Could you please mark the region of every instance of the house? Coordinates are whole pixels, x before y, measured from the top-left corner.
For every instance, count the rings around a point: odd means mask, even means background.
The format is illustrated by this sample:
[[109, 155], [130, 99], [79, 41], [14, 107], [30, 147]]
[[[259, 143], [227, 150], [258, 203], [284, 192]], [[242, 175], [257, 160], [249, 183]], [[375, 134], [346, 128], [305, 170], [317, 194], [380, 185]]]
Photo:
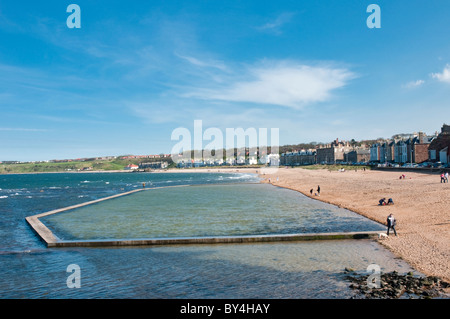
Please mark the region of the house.
[[327, 163], [333, 163], [340, 162], [344, 161], [344, 154], [350, 152], [351, 148], [348, 142], [340, 141], [337, 139], [330, 144], [329, 144], [324, 147], [317, 148], [316, 153], [316, 160], [318, 164]]
[[370, 150], [368, 149], [361, 148], [357, 148], [345, 154], [345, 161], [351, 163], [355, 163], [368, 162], [370, 159]]
[[139, 166], [134, 164], [130, 164], [128, 165], [123, 169], [128, 170], [135, 170], [139, 168]]
[[394, 162], [397, 163], [401, 164], [409, 162], [408, 161], [408, 145], [406, 141], [404, 140], [400, 140], [396, 142], [394, 146]]
[[279, 154], [268, 154], [266, 158], [266, 163], [270, 166], [279, 166], [280, 164], [280, 158]]
[[141, 163], [139, 164], [139, 168], [142, 169], [164, 169], [168, 167], [168, 162], [166, 161], [154, 161], [156, 162]]
[[394, 140], [386, 140], [385, 142], [381, 144], [380, 153], [380, 162], [383, 163], [389, 163], [394, 162], [395, 158], [395, 147], [396, 141]]
[[258, 163], [258, 161], [257, 156], [248, 156], [250, 157], [246, 160], [248, 160], [248, 164], [251, 165], [257, 165]]
[[239, 165], [244, 165], [246, 162], [245, 156], [241, 155], [238, 155], [236, 159], [236, 164]]
[[387, 141], [385, 145], [385, 152], [384, 150], [385, 158], [385, 162], [394, 162], [395, 158], [395, 146], [396, 142], [394, 141]]
[[226, 165], [228, 165], [232, 166], [236, 164], [236, 159], [233, 157], [227, 157], [226, 160]]
[[429, 153], [428, 150], [431, 142], [434, 138], [434, 136], [428, 137], [424, 132], [418, 132], [420, 133], [409, 141], [408, 146], [408, 150], [409, 157], [408, 161], [415, 163], [422, 163], [428, 161], [429, 157]]
[[445, 124], [441, 127], [441, 133], [436, 136], [430, 143], [428, 148], [429, 156], [430, 161], [439, 162], [446, 164], [450, 163], [450, 126]]
[[370, 161], [374, 162], [378, 162], [383, 161], [381, 151], [382, 147], [382, 143], [376, 143], [370, 146]]
[[290, 152], [282, 153], [280, 159], [280, 165], [289, 166], [293, 166], [306, 165], [315, 164], [316, 162], [316, 150], [314, 149], [307, 149], [309, 150], [305, 150]]

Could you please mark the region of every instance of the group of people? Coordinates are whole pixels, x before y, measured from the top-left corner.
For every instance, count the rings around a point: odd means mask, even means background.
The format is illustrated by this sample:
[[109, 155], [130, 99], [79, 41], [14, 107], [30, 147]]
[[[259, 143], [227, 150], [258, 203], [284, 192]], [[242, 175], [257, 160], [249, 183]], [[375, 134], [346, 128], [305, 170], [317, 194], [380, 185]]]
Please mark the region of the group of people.
[[[318, 185], [317, 190], [315, 194], [316, 196], [320, 196], [320, 185]], [[310, 189], [310, 194], [312, 195], [314, 191], [313, 189]]]
[[[396, 220], [393, 215], [394, 214], [389, 214], [389, 215], [387, 218], [387, 234], [389, 237], [389, 233], [391, 229], [394, 231], [395, 236], [397, 236], [396, 230], [395, 228], [396, 224]], [[392, 198], [389, 198], [387, 202], [386, 203], [386, 198], [383, 198], [379, 200], [379, 205], [393, 205], [394, 203]], [[320, 196], [320, 185], [318, 185], [315, 195], [318, 196]], [[310, 194], [313, 195], [314, 189], [310, 189]]]
[[392, 198], [389, 198], [387, 203], [386, 201], [386, 198], [383, 198], [379, 200], [379, 204], [380, 206], [385, 205], [393, 205], [394, 203]]
[[449, 173], [447, 171], [444, 175], [444, 173], [441, 174], [441, 183], [445, 183], [447, 182], [448, 184], [448, 177]]

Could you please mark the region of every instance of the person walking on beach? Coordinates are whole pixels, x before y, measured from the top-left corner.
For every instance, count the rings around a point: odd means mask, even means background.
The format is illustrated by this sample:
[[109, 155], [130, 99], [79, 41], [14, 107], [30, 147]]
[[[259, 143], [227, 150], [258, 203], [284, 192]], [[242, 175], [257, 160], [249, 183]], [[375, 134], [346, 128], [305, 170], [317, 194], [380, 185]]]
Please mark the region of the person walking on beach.
[[388, 227], [387, 231], [387, 235], [389, 236], [389, 232], [392, 227], [393, 230], [396, 237], [397, 235], [395, 228], [396, 222], [396, 221], [394, 217], [391, 212], [391, 214], [387, 217], [387, 227]]
[[317, 189], [317, 193], [319, 197], [320, 195], [320, 185], [318, 185]]
[[449, 173], [447, 171], [444, 176], [447, 183], [448, 183], [448, 177]]
[[443, 172], [441, 175], [441, 182], [440, 180], [441, 183], [445, 183], [445, 177]]

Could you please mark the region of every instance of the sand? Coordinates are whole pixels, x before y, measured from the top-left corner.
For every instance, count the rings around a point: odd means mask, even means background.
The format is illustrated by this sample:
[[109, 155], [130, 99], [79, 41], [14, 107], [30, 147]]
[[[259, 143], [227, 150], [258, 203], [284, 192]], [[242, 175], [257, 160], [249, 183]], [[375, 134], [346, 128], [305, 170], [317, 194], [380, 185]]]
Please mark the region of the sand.
[[[440, 183], [440, 175], [410, 172], [403, 173], [399, 172], [370, 170], [332, 171], [324, 169], [313, 170], [300, 168], [279, 168], [275, 173], [261, 175], [266, 183], [270, 180], [272, 184], [301, 192], [307, 196], [351, 210], [373, 220], [386, 224], [387, 217], [391, 212], [397, 220], [397, 238], [391, 230], [389, 238], [377, 240], [396, 255], [406, 261], [417, 270], [427, 275], [438, 276], [450, 282], [450, 183]], [[382, 206], [378, 205], [379, 198], [393, 198], [394, 205]], [[315, 195], [318, 185], [320, 185], [320, 195]], [[310, 189], [314, 189], [313, 196], [310, 195]], [[404, 173], [406, 178], [398, 179]]]

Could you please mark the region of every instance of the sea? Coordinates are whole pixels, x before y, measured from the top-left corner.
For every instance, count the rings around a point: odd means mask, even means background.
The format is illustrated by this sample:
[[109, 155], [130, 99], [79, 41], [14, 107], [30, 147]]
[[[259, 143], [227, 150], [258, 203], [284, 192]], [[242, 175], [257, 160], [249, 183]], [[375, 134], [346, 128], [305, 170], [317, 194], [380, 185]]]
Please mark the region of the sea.
[[[206, 236], [253, 235], [380, 230], [385, 231], [384, 226], [347, 210], [312, 199], [297, 192], [260, 182], [258, 175], [247, 173], [138, 172], [134, 173], [104, 172], [78, 172], [72, 173], [12, 174], [0, 175], [0, 299], [272, 299], [346, 299], [355, 297], [355, 293], [349, 286], [345, 269], [351, 268], [361, 274], [366, 274], [369, 266], [375, 264], [384, 272], [396, 271], [400, 273], [417, 272], [376, 242], [368, 239], [230, 244], [210, 244], [151, 246], [48, 248], [26, 222], [25, 217], [106, 197], [145, 187], [144, 191], [42, 218], [42, 222], [60, 238], [67, 240], [199, 237]], [[76, 285], [71, 281], [75, 272], [76, 268]]]

